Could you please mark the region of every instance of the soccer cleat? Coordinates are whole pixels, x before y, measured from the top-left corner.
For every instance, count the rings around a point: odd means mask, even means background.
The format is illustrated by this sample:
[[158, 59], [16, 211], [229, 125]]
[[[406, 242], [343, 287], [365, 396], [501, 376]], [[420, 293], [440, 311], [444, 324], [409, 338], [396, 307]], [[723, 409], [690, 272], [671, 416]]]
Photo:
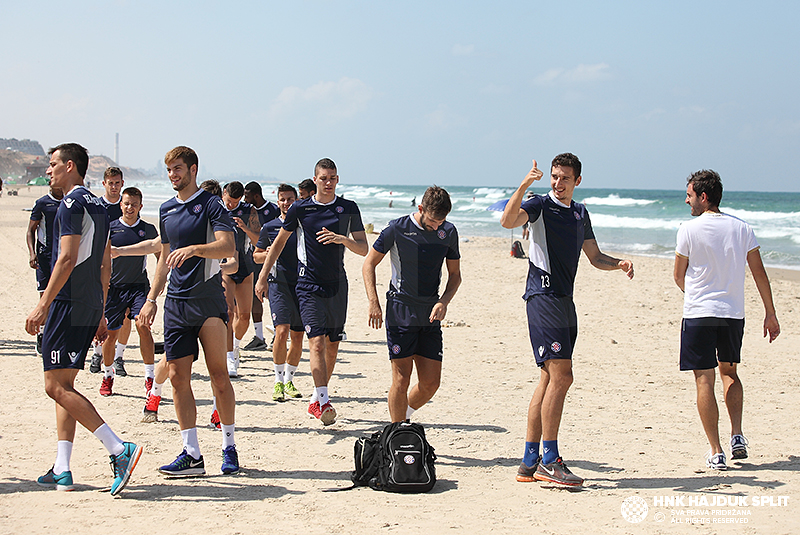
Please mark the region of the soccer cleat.
[[90, 366], [90, 373], [98, 373], [101, 371], [102, 359], [102, 355], [97, 354], [93, 354]]
[[239, 362], [238, 355], [234, 355], [233, 357], [227, 356], [227, 366], [229, 377], [233, 378], [238, 377], [238, 372]]
[[254, 336], [252, 340], [248, 344], [244, 346], [244, 349], [250, 351], [262, 351], [267, 350], [268, 346], [264, 339]]
[[329, 401], [326, 404], [320, 407], [321, 414], [319, 418], [323, 425], [327, 426], [335, 423], [337, 415], [335, 410]]
[[221, 468], [222, 473], [227, 474], [233, 474], [238, 473], [239, 467], [238, 454], [234, 444], [222, 450], [222, 454], [223, 460]]
[[179, 477], [183, 477], [200, 476], [205, 475], [204, 462], [202, 454], [199, 459], [195, 459], [188, 454], [185, 448], [172, 463], [160, 467], [158, 471], [165, 475]]
[[272, 397], [273, 401], [283, 402], [285, 400], [284, 391], [284, 384], [279, 382], [275, 383]]
[[112, 376], [110, 377], [104, 377], [101, 384], [99, 391], [100, 395], [105, 396], [110, 396], [114, 393], [112, 391], [113, 387], [114, 377]]
[[553, 462], [548, 464], [544, 464], [540, 461], [534, 474], [534, 480], [543, 481], [571, 487], [581, 486], [584, 480], [571, 472], [564, 463], [561, 456]]
[[748, 458], [748, 453], [747, 448], [748, 442], [746, 438], [742, 435], [733, 435], [730, 442], [731, 444], [731, 457], [735, 460]]
[[127, 373], [124, 367], [124, 363], [121, 357], [114, 360], [114, 369], [115, 375], [123, 377], [127, 376]]
[[516, 480], [519, 482], [533, 482], [535, 479], [534, 475], [542, 458], [538, 457], [531, 467], [527, 466], [523, 461], [519, 467], [516, 476]]
[[143, 410], [143, 417], [141, 421], [144, 423], [150, 423], [158, 421], [158, 408], [161, 400], [161, 396], [148, 395], [147, 401]]
[[706, 464], [708, 468], [716, 470], [727, 470], [726, 457], [724, 452], [713, 454], [710, 449], [705, 456], [706, 460]]
[[149, 394], [152, 387], [154, 382], [154, 378], [149, 377], [145, 379], [145, 392], [146, 398]]
[[302, 395], [293, 384], [290, 380], [289, 382], [285, 383], [283, 388], [285, 397], [292, 398], [302, 398]]
[[74, 486], [71, 471], [65, 471], [57, 475], [53, 471], [52, 467], [46, 474], [37, 478], [37, 482], [40, 486], [61, 491], [70, 491], [74, 490]]
[[130, 442], [123, 442], [124, 450], [120, 455], [110, 455], [110, 463], [114, 476], [114, 480], [111, 489], [111, 495], [116, 496], [124, 489], [128, 482], [130, 477], [140, 458], [144, 448]]
[[217, 429], [221, 429], [221, 423], [219, 415], [217, 410], [215, 408], [211, 416], [210, 423]]

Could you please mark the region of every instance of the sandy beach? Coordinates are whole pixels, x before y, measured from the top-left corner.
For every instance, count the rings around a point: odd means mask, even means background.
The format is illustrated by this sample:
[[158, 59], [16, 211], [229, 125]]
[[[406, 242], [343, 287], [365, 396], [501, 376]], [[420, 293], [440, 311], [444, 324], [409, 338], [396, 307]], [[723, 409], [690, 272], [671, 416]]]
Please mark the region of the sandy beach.
[[[41, 359], [35, 356], [34, 339], [24, 332], [24, 320], [39, 298], [24, 241], [31, 206], [47, 189], [34, 187], [0, 199], [0, 268], [6, 276], [0, 294], [5, 311], [0, 317], [0, 374], [6, 379], [0, 397], [4, 411], [0, 431], [0, 533], [43, 533], [69, 529], [85, 534], [144, 532], [189, 533], [572, 533], [583, 528], [596, 533], [795, 533], [800, 519], [800, 388], [796, 367], [799, 341], [800, 272], [769, 269], [782, 335], [771, 345], [762, 336], [763, 309], [751, 276], [747, 281], [747, 322], [740, 373], [745, 388], [744, 431], [750, 442], [750, 458], [722, 472], [706, 470], [703, 455], [708, 448], [696, 409], [693, 377], [677, 368], [682, 295], [672, 279], [671, 259], [634, 257], [636, 276], [631, 282], [620, 272], [601, 272], [582, 260], [574, 293], [581, 328], [574, 357], [575, 380], [567, 399], [558, 443], [566, 464], [587, 482], [577, 491], [514, 481], [523, 448], [527, 406], [539, 375], [530, 348], [522, 296], [528, 261], [509, 257], [510, 239], [461, 237], [463, 284], [448, 310], [448, 320], [457, 325], [444, 329], [445, 352], [441, 387], [434, 400], [416, 413], [437, 453], [437, 484], [428, 495], [397, 495], [362, 488], [343, 492], [324, 491], [349, 486], [355, 440], [388, 424], [386, 399], [390, 378], [384, 331], [368, 328], [360, 256], [345, 254], [350, 286], [347, 334], [330, 386], [339, 419], [327, 429], [305, 413], [312, 386], [306, 348], [295, 383], [306, 398], [280, 403], [271, 401], [273, 378], [271, 352], [243, 352], [239, 378], [232, 380], [237, 396], [236, 436], [242, 471], [233, 477], [219, 474], [221, 437], [209, 424], [211, 390], [202, 357], [194, 366], [194, 391], [197, 398], [199, 437], [209, 475], [200, 479], [165, 479], [155, 469], [173, 460], [182, 448], [168, 382], [157, 423], [140, 423], [144, 397], [144, 373], [134, 332], [125, 354], [128, 377], [116, 378], [113, 397], [99, 396], [100, 375], [80, 372], [77, 385], [121, 438], [143, 445], [146, 450], [126, 490], [116, 500], [108, 492], [112, 479], [104, 447], [79, 425], [72, 460], [76, 492], [40, 490], [35, 480], [52, 465], [56, 450], [54, 405], [44, 392]], [[647, 504], [648, 513], [640, 523], [630, 523], [632, 501]], [[389, 278], [389, 261], [378, 267], [379, 295], [385, 293]], [[721, 405], [720, 435], [729, 434], [727, 415]], [[163, 332], [159, 315], [154, 331], [157, 341]]]

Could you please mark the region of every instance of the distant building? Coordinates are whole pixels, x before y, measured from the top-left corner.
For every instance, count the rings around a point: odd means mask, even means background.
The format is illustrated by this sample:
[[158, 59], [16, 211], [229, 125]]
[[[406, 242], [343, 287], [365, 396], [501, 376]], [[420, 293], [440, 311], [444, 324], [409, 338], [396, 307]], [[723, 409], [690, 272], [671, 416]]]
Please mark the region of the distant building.
[[13, 150], [36, 156], [45, 156], [45, 152], [38, 141], [28, 139], [18, 140], [14, 138], [7, 139], [3, 138], [0, 138], [0, 148], [2, 149]]

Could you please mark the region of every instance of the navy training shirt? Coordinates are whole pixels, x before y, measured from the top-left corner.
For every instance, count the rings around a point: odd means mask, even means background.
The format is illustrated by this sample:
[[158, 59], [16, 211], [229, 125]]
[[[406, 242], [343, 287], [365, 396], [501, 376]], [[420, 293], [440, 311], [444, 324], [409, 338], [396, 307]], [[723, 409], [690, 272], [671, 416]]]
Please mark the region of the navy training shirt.
[[59, 254], [60, 238], [67, 235], [80, 235], [80, 244], [75, 266], [66, 282], [55, 298], [56, 300], [69, 301], [82, 304], [89, 308], [102, 309], [104, 305], [104, 298], [101, 277], [101, 270], [105, 249], [109, 240], [109, 221], [106, 209], [102, 205], [99, 199], [83, 186], [78, 185], [65, 195], [56, 213], [51, 268], [55, 265]]
[[256, 208], [257, 214], [258, 214], [259, 222], [262, 227], [267, 222], [277, 218], [280, 216], [280, 210], [277, 205], [271, 202], [267, 201], [263, 206]]
[[457, 229], [453, 224], [446, 221], [435, 231], [428, 231], [419, 226], [412, 214], [390, 221], [387, 227], [382, 230], [373, 247], [377, 252], [390, 255], [392, 274], [389, 295], [393, 294], [402, 301], [411, 304], [433, 305], [438, 301], [442, 267], [445, 259], [451, 260], [460, 259]]
[[[234, 232], [235, 225], [228, 211], [220, 198], [200, 189], [186, 201], [181, 201], [177, 196], [164, 202], [160, 208], [160, 233], [162, 243], [169, 243], [171, 252], [177, 249], [191, 245], [206, 244], [215, 241], [214, 231]], [[223, 294], [219, 264], [220, 259], [188, 258], [180, 267], [171, 269], [167, 296], [176, 299], [200, 298], [207, 297], [217, 298]]]
[[[296, 234], [292, 233], [289, 237], [280, 255], [270, 271], [268, 281], [288, 284], [294, 286], [297, 281], [297, 243]], [[283, 221], [279, 217], [267, 222], [262, 226], [256, 248], [267, 249], [275, 239], [283, 225]]]
[[595, 238], [588, 213], [584, 205], [573, 201], [568, 208], [555, 201], [549, 193], [544, 195], [537, 195], [522, 203], [521, 207], [529, 214], [530, 232], [529, 268], [524, 300], [535, 294], [552, 294], [564, 296], [572, 296], [579, 259], [584, 241]]
[[298, 275], [298, 284], [305, 283], [320, 285], [339, 283], [347, 278], [344, 266], [344, 256], [345, 246], [341, 244], [330, 244], [324, 245], [317, 241], [317, 233], [324, 227], [337, 234], [347, 236], [351, 233], [364, 230], [359, 209], [356, 203], [338, 196], [329, 204], [320, 204], [315, 201], [315, 194], [306, 199], [297, 200], [288, 210], [283, 226], [289, 232], [297, 231]]
[[116, 203], [112, 203], [103, 196], [99, 198], [101, 203], [106, 209], [108, 213], [110, 221], [112, 221], [122, 217], [121, 202], [121, 194], [120, 197]]
[[[37, 228], [36, 233], [37, 244], [36, 245], [36, 255], [45, 258], [49, 264], [53, 245], [54, 235], [54, 223], [56, 214], [61, 201], [48, 194], [38, 199], [35, 203], [31, 213], [30, 220], [40, 222]], [[40, 258], [40, 265], [42, 263]]]
[[[116, 286], [149, 284], [146, 268], [146, 254], [141, 256], [122, 256], [112, 259], [112, 271], [110, 285]], [[134, 245], [146, 240], [151, 240], [159, 235], [154, 225], [138, 219], [134, 225], [128, 226], [121, 218], [110, 222], [110, 238], [112, 246], [119, 247]]]

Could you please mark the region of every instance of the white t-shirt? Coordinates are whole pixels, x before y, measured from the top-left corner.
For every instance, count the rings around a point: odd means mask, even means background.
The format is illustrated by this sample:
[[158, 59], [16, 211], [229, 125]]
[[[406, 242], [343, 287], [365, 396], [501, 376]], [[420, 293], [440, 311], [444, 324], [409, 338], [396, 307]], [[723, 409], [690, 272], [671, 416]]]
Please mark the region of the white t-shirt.
[[677, 238], [676, 254], [689, 259], [688, 266], [685, 277], [684, 318], [716, 317], [738, 319], [744, 318], [744, 284], [747, 253], [759, 247], [751, 227], [743, 221], [728, 214], [707, 212], [682, 224], [678, 231]]

